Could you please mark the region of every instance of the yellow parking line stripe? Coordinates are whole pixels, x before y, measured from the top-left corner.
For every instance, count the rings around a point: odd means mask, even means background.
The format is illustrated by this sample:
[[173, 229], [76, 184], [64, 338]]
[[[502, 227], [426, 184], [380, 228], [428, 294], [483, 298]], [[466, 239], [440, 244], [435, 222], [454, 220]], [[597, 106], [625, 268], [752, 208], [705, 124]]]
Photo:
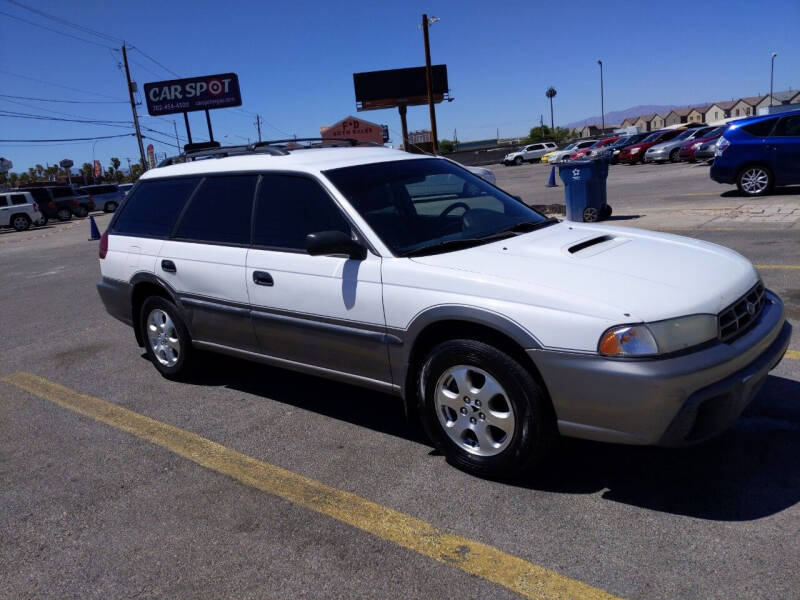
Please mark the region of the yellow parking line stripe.
[[792, 350], [787, 350], [784, 356], [786, 358], [793, 360], [800, 360], [800, 351]]
[[754, 265], [759, 269], [786, 269], [791, 270], [796, 269], [800, 269], [800, 265]]
[[307, 509], [320, 513], [430, 558], [502, 586], [526, 598], [613, 599], [608, 593], [477, 541], [445, 532], [429, 523], [274, 465], [260, 461], [185, 430], [155, 420], [96, 397], [85, 395], [30, 373], [20, 372], [4, 377], [0, 380], [70, 410], [153, 443], [207, 468]]

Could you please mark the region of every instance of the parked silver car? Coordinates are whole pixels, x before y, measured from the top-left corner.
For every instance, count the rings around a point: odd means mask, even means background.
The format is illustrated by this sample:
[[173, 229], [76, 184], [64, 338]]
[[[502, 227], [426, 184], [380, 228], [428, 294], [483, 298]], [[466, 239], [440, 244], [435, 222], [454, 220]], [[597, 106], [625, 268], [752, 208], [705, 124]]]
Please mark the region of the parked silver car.
[[693, 139], [699, 139], [715, 127], [704, 126], [695, 128], [689, 129], [669, 141], [657, 144], [647, 149], [644, 159], [645, 162], [664, 162], [669, 161], [675, 163], [680, 162], [679, 152], [682, 144]]
[[79, 189], [90, 196], [93, 200], [96, 208], [108, 213], [114, 212], [125, 197], [124, 193], [117, 184], [99, 184], [95, 185], [85, 186]]

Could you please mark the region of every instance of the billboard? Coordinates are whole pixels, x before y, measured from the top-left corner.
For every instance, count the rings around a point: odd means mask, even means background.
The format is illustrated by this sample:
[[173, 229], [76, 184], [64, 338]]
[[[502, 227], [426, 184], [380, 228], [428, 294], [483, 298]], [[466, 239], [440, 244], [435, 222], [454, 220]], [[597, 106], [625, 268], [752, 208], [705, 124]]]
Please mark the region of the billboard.
[[[412, 67], [407, 68], [368, 72], [354, 73], [353, 77], [357, 107], [358, 111], [396, 107], [400, 104], [411, 105], [427, 104], [427, 88], [425, 67]], [[449, 92], [447, 73], [447, 66], [442, 64], [431, 66], [432, 92], [435, 102], [442, 102]]]
[[242, 102], [237, 74], [233, 73], [201, 76], [191, 78], [145, 83], [144, 90], [148, 111], [151, 116], [156, 116], [177, 113], [241, 106]]
[[146, 149], [147, 157], [148, 164], [150, 169], [155, 168], [156, 162], [153, 144], [149, 144]]
[[102, 174], [102, 168], [101, 164], [99, 160], [94, 160], [93, 170], [95, 178], [96, 177], [100, 177]]

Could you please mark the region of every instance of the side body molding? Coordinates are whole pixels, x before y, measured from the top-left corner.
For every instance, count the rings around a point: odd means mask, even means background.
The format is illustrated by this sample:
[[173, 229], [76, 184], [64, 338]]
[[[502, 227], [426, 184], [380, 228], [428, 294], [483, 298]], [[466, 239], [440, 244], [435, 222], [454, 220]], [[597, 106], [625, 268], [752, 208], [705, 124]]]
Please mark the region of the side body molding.
[[506, 335], [516, 342], [523, 349], [541, 349], [542, 345], [535, 336], [521, 325], [508, 317], [484, 308], [465, 305], [445, 304], [425, 309], [414, 316], [406, 330], [390, 329], [388, 330], [402, 340], [402, 344], [388, 345], [392, 370], [392, 380], [402, 387], [402, 392], [407, 401], [407, 379], [412, 351], [419, 336], [428, 326], [445, 321], [463, 321], [487, 327]]

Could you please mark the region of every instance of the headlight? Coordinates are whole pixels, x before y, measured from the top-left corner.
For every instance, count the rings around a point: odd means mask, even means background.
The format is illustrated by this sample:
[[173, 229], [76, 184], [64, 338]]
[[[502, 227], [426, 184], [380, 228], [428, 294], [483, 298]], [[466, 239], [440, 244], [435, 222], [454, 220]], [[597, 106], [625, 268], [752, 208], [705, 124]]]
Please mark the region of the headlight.
[[703, 143], [699, 142], [692, 145], [691, 148], [695, 150], [701, 146], [702, 144]]
[[634, 148], [630, 149], [630, 153], [633, 154], [637, 153], [642, 149], [639, 147]]
[[637, 325], [623, 325], [610, 328], [601, 337], [598, 344], [599, 353], [606, 356], [629, 357], [655, 356], [661, 354], [667, 354], [693, 347], [718, 337], [717, 316], [702, 314]]

